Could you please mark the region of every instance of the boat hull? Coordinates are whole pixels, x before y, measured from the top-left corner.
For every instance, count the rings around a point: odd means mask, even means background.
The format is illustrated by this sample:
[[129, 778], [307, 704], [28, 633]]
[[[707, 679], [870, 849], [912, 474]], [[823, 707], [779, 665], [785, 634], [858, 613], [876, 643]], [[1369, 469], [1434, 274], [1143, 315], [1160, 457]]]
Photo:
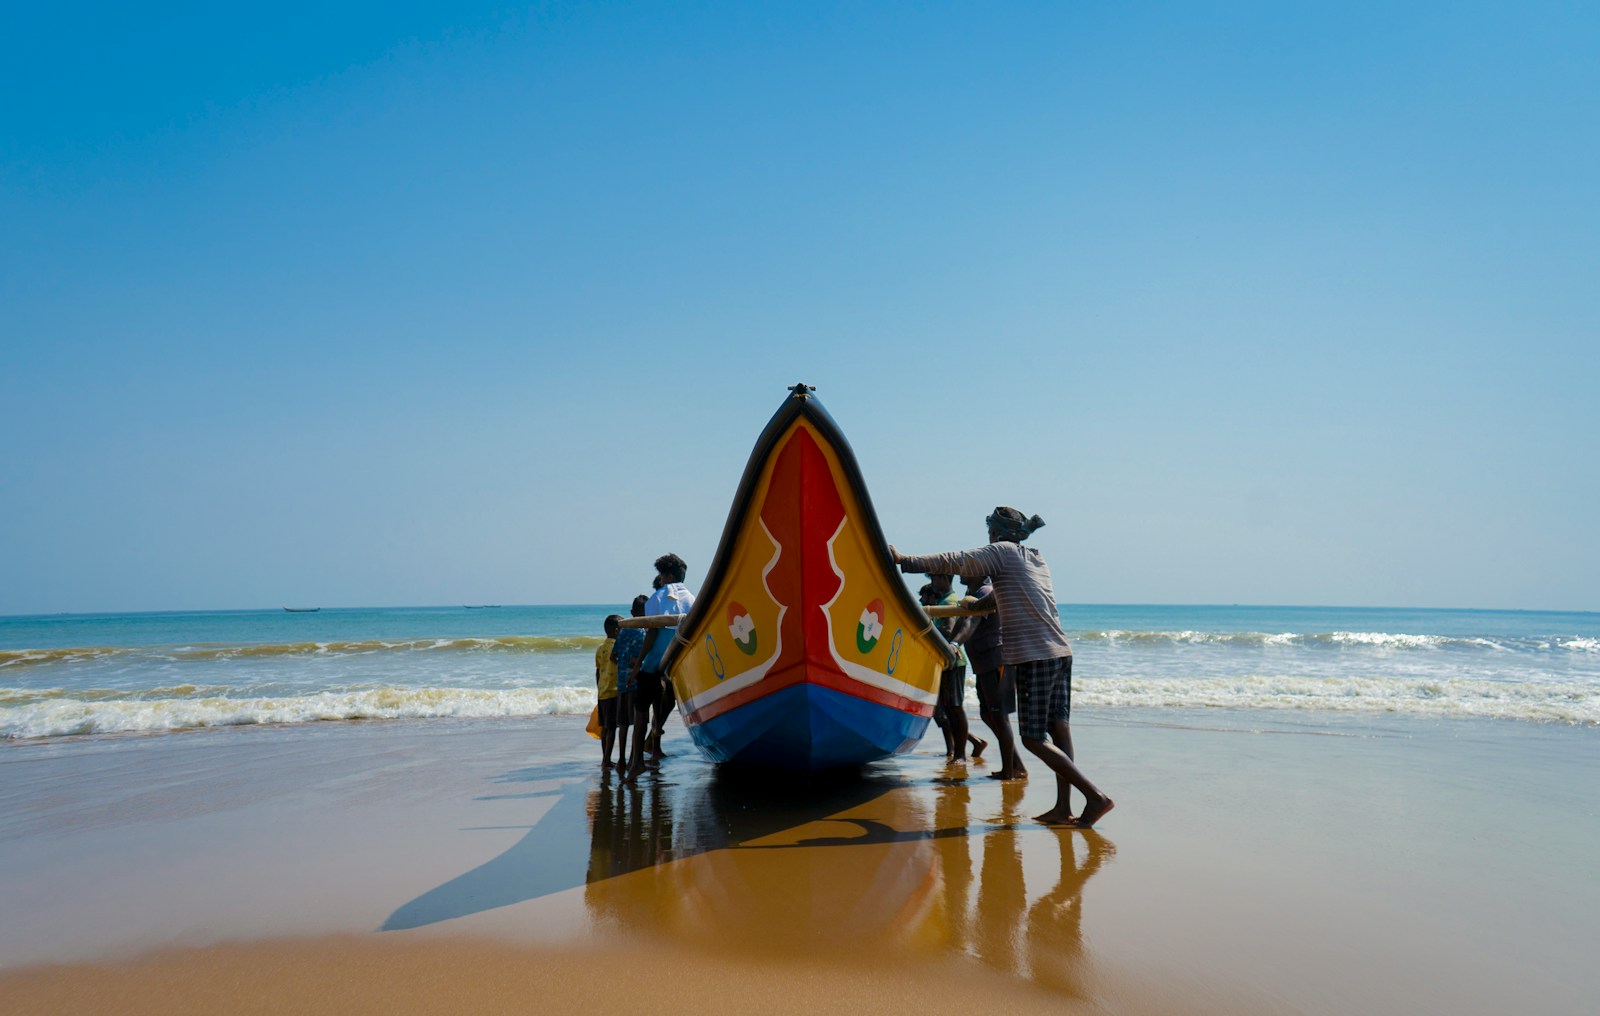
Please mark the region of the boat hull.
[[692, 612], [679, 627], [666, 662], [685, 721], [697, 745], [713, 760], [810, 770], [865, 763], [907, 750], [921, 738], [933, 713], [939, 676], [953, 654], [896, 572], [849, 447], [831, 419], [811, 398], [795, 396], [773, 417], [753, 453], [706, 582]]
[[924, 735], [929, 717], [819, 685], [802, 683], [791, 685], [689, 728], [694, 741], [711, 760], [786, 769], [821, 770], [865, 763], [910, 750]]

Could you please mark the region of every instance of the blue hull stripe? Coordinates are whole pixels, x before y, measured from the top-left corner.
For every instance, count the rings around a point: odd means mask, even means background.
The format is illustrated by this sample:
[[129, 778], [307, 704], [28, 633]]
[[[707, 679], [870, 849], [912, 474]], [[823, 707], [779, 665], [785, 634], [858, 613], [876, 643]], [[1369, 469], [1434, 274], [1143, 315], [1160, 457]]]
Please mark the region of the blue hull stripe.
[[727, 761], [790, 769], [817, 770], [869, 762], [909, 750], [922, 738], [929, 719], [817, 685], [796, 684], [757, 699], [689, 728], [697, 745], [714, 761]]

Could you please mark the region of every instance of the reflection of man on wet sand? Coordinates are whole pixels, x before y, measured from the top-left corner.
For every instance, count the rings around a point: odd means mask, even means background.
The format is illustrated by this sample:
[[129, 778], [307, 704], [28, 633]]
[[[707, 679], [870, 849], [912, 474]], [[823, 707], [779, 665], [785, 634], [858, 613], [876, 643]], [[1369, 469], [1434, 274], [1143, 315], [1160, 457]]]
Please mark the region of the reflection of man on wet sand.
[[[1015, 508], [999, 507], [986, 519], [990, 543], [971, 550], [919, 556], [902, 555], [891, 546], [890, 554], [906, 573], [988, 574], [993, 585], [1003, 639], [1002, 658], [1007, 668], [1014, 671], [1023, 744], [1057, 774], [1057, 804], [1036, 818], [1045, 823], [1090, 828], [1115, 806], [1113, 800], [1090, 781], [1075, 764], [1069, 723], [1072, 650], [1059, 621], [1049, 567], [1036, 549], [1023, 547], [1022, 542], [1045, 522], [1036, 515], [1029, 519]], [[1069, 797], [1074, 786], [1087, 798], [1082, 815], [1073, 817]]]
[[[890, 964], [937, 943], [958, 956], [975, 956], [986, 966], [1069, 997], [1088, 997], [1081, 899], [1086, 882], [1115, 854], [1110, 843], [1091, 830], [1064, 836], [1018, 824], [1026, 787], [1021, 783], [944, 779], [910, 782], [891, 772], [831, 783], [776, 784], [762, 775], [687, 767], [682, 782], [651, 781], [635, 793], [615, 790], [604, 781], [588, 795], [590, 853], [583, 900], [595, 928], [670, 940], [677, 945], [710, 946], [722, 954], [864, 958], [875, 953]], [[1059, 876], [1042, 869], [1052, 888], [1031, 904], [1024, 883], [1024, 855], [1059, 849]]]
[[[1067, 995], [1086, 997], [1082, 919], [1082, 893], [1087, 880], [1115, 855], [1115, 846], [1098, 834], [1088, 829], [1082, 837], [1058, 836], [1061, 853], [1061, 876], [1055, 887], [1029, 907], [1027, 937], [1031, 978], [1039, 985]], [[1087, 853], [1080, 868], [1075, 854], [1076, 844], [1081, 837]]]
[[981, 836], [982, 854], [972, 944], [976, 955], [987, 965], [1006, 973], [1020, 972], [1019, 934], [1026, 905], [1020, 834], [1016, 827], [1020, 819], [1019, 811], [1025, 788], [1021, 783], [1005, 783], [1001, 789], [1002, 800], [997, 827]]
[[969, 928], [968, 896], [972, 882], [972, 866], [970, 836], [965, 834], [969, 826], [969, 811], [971, 792], [964, 780], [956, 779], [940, 785], [935, 797], [934, 824], [936, 832], [947, 830], [960, 830], [960, 835], [939, 836], [933, 840], [939, 859], [945, 916], [953, 945], [959, 948], [964, 946], [970, 935]]

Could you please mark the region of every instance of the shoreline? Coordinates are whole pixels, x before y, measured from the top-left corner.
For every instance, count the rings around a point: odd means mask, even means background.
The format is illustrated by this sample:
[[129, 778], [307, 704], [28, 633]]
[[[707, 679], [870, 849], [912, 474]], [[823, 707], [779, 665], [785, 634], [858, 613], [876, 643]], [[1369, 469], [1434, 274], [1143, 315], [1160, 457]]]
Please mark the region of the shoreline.
[[[44, 1012], [84, 1008], [84, 984], [164, 984], [149, 997], [203, 1008], [207, 979], [238, 977], [292, 1008], [306, 957], [339, 954], [366, 970], [427, 968], [491, 1010], [521, 963], [547, 971], [616, 951], [640, 972], [679, 970], [708, 990], [736, 967], [804, 966], [796, 985], [863, 963], [861, 1004], [895, 984], [954, 981], [926, 997], [951, 1000], [1013, 990], [1104, 1012], [1576, 1011], [1600, 986], [1583, 944], [1600, 934], [1600, 893], [1589, 874], [1600, 828], [1590, 789], [1600, 774], [1600, 741], [1589, 728], [1512, 721], [1181, 710], [1084, 710], [1073, 725], [1080, 761], [1119, 804], [1095, 832], [1054, 832], [1026, 819], [1054, 797], [1044, 778], [1008, 785], [942, 764], [932, 744], [837, 787], [740, 786], [697, 758], [681, 726], [670, 725], [663, 773], [628, 791], [602, 775], [581, 718], [360, 722], [265, 728], [208, 728], [174, 736], [82, 737], [0, 750], [0, 803], [10, 818], [0, 836], [0, 998], [33, 998]], [[448, 976], [451, 965], [487, 979], [480, 988]]]

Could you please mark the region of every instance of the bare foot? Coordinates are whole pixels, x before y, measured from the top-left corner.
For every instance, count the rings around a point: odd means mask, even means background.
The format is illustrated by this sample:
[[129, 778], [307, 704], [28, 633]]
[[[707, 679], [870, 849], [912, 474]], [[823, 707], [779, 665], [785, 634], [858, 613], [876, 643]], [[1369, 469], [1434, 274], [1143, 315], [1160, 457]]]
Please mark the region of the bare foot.
[[1021, 767], [1011, 770], [1002, 770], [998, 772], [989, 774], [989, 778], [999, 780], [1025, 780], [1029, 777], [1027, 771]]
[[989, 742], [983, 738], [969, 735], [969, 740], [972, 745], [971, 754], [972, 758], [976, 759], [981, 757], [982, 753], [988, 746]]
[[1035, 816], [1036, 820], [1047, 825], [1074, 827], [1078, 826], [1079, 820], [1068, 811], [1053, 809], [1045, 813]]
[[620, 782], [626, 784], [632, 784], [636, 783], [637, 777], [646, 770], [646, 765], [642, 762], [637, 765], [629, 769], [627, 773], [623, 775]]
[[1111, 811], [1115, 806], [1114, 801], [1108, 797], [1104, 797], [1097, 801], [1087, 804], [1075, 823], [1077, 827], [1087, 829], [1092, 828], [1098, 820]]

